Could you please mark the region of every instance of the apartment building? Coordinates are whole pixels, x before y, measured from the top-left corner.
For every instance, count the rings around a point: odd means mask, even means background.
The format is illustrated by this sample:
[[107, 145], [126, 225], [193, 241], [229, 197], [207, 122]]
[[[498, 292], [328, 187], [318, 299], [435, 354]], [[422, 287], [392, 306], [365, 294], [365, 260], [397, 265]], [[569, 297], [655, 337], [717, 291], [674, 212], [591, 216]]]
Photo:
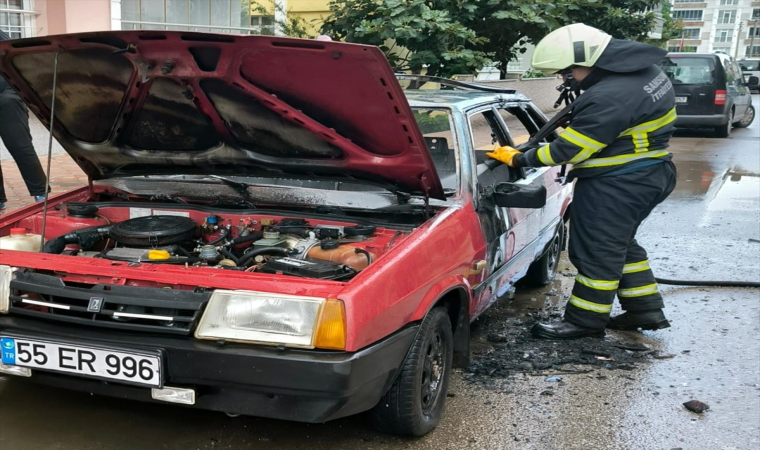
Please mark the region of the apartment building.
[[668, 41], [668, 50], [675, 52], [724, 52], [740, 59], [744, 57], [760, 56], [760, 1], [742, 0], [708, 0], [699, 2], [692, 0], [670, 0], [673, 4], [673, 16], [682, 21], [683, 31], [680, 38]]

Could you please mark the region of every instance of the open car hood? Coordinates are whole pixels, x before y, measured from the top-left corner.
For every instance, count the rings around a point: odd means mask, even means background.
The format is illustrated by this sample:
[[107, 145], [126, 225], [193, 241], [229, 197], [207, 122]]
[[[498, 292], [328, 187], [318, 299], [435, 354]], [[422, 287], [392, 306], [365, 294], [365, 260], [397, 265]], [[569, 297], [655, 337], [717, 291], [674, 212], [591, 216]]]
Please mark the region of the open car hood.
[[49, 127], [53, 77], [57, 54], [57, 82], [53, 134], [91, 179], [150, 174], [177, 174], [254, 175], [301, 178], [305, 177], [370, 181], [407, 192], [445, 199], [443, 189], [412, 112], [388, 62], [378, 48], [362, 45], [275, 37], [162, 31], [119, 31], [64, 35], [0, 42], [0, 71], [42, 122]]

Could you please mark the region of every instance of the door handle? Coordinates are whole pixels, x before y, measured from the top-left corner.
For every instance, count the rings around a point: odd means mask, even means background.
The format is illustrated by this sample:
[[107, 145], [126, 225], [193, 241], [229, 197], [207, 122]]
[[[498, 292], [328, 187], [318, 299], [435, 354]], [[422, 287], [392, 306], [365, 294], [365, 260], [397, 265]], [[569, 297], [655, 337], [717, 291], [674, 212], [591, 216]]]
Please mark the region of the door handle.
[[469, 275], [475, 275], [479, 274], [486, 268], [487, 262], [484, 260], [480, 260], [472, 263], [471, 268], [468, 274]]

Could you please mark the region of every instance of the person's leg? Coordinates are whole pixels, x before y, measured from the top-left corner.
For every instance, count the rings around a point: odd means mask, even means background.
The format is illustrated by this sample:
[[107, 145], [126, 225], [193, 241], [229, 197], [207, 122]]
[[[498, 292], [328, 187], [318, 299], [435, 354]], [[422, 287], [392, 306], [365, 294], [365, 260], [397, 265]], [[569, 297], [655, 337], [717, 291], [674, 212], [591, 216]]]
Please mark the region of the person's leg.
[[629, 214], [618, 214], [617, 205], [617, 189], [610, 185], [613, 177], [577, 181], [570, 221], [570, 237], [568, 250], [571, 261], [578, 271], [569, 301], [564, 314], [564, 319], [580, 326], [595, 329], [602, 329], [606, 326], [618, 286], [625, 259], [627, 241], [634, 224], [626, 218]]
[[642, 211], [628, 247], [620, 285], [617, 293], [621, 306], [625, 313], [611, 319], [607, 327], [617, 329], [633, 329], [642, 328], [651, 330], [665, 328], [670, 326], [662, 310], [664, 306], [663, 298], [659, 291], [654, 275], [650, 267], [646, 250], [636, 242], [635, 236], [640, 224], [648, 217], [652, 210], [673, 192], [676, 182], [675, 168], [670, 162], [662, 165], [651, 177], [655, 183], [658, 179], [662, 189], [660, 195], [653, 199], [647, 207]]
[[[45, 196], [47, 182], [46, 177], [32, 143], [32, 139], [29, 127], [27, 109], [16, 93], [7, 88], [4, 92], [0, 93], [0, 137], [16, 163], [31, 196]], [[4, 192], [0, 192], [0, 202], [7, 200]], [[0, 183], [3, 177], [0, 173]]]
[[578, 270], [571, 297], [566, 308], [563, 323], [537, 324], [532, 331], [538, 336], [557, 339], [597, 335], [606, 326], [614, 299], [622, 277], [629, 246], [638, 226], [655, 205], [667, 196], [666, 187], [660, 172], [668, 172], [660, 167], [671, 167], [671, 163], [663, 163], [631, 173], [615, 176], [586, 179], [579, 179], [576, 183], [573, 203], [571, 207], [569, 253], [571, 261]]

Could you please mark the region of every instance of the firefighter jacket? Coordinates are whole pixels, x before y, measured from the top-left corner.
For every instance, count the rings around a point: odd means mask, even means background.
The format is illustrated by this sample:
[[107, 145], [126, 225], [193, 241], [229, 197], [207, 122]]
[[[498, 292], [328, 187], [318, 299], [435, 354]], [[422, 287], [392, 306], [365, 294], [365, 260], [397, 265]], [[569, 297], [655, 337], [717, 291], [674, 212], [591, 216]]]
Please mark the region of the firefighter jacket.
[[633, 171], [642, 166], [671, 159], [672, 155], [667, 150], [669, 139], [673, 132], [676, 117], [675, 100], [672, 83], [665, 73], [655, 64], [666, 54], [664, 50], [651, 46], [634, 42], [613, 39], [598, 61], [593, 72], [581, 81], [580, 87], [585, 91], [574, 101], [569, 125], [554, 141], [539, 148], [527, 151], [516, 160], [517, 165], [523, 167], [549, 166], [572, 164], [573, 168], [569, 175], [569, 179], [604, 176]]

